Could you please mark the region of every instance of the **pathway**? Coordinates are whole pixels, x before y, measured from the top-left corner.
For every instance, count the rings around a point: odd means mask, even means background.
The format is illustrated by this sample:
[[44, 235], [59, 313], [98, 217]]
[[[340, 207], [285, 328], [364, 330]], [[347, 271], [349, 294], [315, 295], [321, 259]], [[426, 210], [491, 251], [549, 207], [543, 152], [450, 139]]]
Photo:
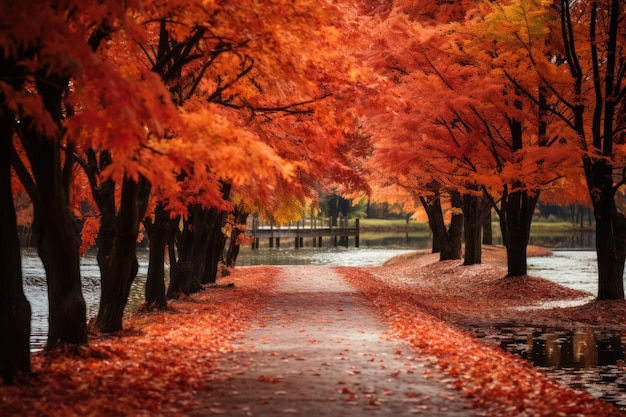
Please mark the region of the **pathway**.
[[221, 379], [211, 382], [212, 389], [203, 394], [206, 407], [195, 415], [225, 414], [232, 416], [274, 416], [288, 414], [308, 416], [392, 416], [396, 417], [420, 415], [437, 416], [467, 416], [474, 415], [467, 402], [455, 391], [429, 377], [423, 359], [416, 358], [408, 344], [387, 334], [388, 327], [354, 292], [341, 276], [328, 267], [299, 266], [281, 268], [276, 291], [272, 294], [270, 304], [242, 341], [242, 350], [226, 357], [219, 364]]

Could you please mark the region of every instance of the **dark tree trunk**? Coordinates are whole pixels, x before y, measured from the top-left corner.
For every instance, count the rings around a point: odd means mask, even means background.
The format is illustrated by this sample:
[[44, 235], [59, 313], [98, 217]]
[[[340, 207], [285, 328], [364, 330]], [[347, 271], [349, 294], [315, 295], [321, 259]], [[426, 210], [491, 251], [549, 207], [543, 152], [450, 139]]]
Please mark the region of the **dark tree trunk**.
[[178, 232], [178, 220], [174, 220], [173, 230], [177, 233], [170, 246], [170, 284], [166, 295], [170, 298], [177, 298], [181, 293], [188, 295], [201, 289], [199, 279], [194, 279], [191, 274], [194, 249], [197, 240], [196, 235], [199, 234], [202, 223], [201, 219], [202, 211], [201, 207], [194, 206], [189, 208], [189, 213], [187, 217], [183, 222], [182, 230]]
[[167, 307], [167, 302], [165, 282], [165, 252], [169, 237], [171, 221], [168, 213], [162, 204], [158, 204], [155, 209], [154, 220], [148, 219], [144, 219], [144, 226], [148, 235], [150, 243], [149, 262], [146, 281], [145, 296], [146, 305], [148, 309], [156, 308], [163, 309]]
[[463, 213], [464, 225], [465, 247], [464, 265], [472, 265], [481, 263], [482, 248], [481, 245], [482, 218], [482, 213], [480, 201], [480, 197], [469, 194], [463, 194]]
[[[598, 295], [598, 300], [613, 299], [624, 299], [623, 275], [625, 258], [624, 241], [626, 234], [626, 226], [623, 215], [617, 212], [615, 205], [612, 176], [612, 166], [601, 159], [593, 162], [589, 159], [584, 160], [587, 173], [589, 190], [598, 190], [597, 197], [594, 201], [594, 213], [596, 224], [596, 246], [599, 278]], [[590, 191], [591, 196], [595, 194]]]
[[[219, 263], [223, 260], [223, 255], [226, 242], [226, 236], [222, 230], [226, 224], [228, 212], [223, 210], [211, 209], [212, 218], [210, 222], [210, 229], [207, 244], [206, 256], [205, 261], [205, 265], [201, 280], [202, 284], [214, 283], [216, 282]], [[231, 184], [222, 181], [222, 198], [228, 201], [230, 198]]]
[[228, 213], [224, 211], [219, 211], [217, 214], [212, 226], [206, 254], [205, 267], [204, 273], [202, 277], [202, 284], [211, 284], [216, 282], [219, 263], [223, 260], [223, 254], [227, 239], [223, 231], [226, 219]]
[[347, 217], [348, 213], [349, 205], [349, 201], [346, 199], [338, 195], [334, 195], [328, 200], [329, 208], [329, 215], [332, 219], [332, 225], [333, 227], [338, 225], [338, 218], [341, 216]]
[[509, 194], [505, 191], [501, 201], [501, 209], [499, 210], [500, 224], [503, 240], [507, 254], [507, 265], [508, 269], [507, 276], [518, 276], [527, 274], [527, 248], [529, 239], [533, 213], [540, 193], [532, 194], [526, 191], [516, 191]]
[[[33, 128], [30, 120], [23, 118], [21, 125], [20, 136], [29, 161], [34, 179], [32, 188], [27, 186], [34, 208], [34, 229], [38, 252], [46, 272], [49, 304], [49, 329], [46, 349], [50, 350], [63, 343], [78, 344], [87, 343], [86, 309], [81, 286], [79, 258], [79, 238], [69, 205], [69, 182], [72, 158], [66, 158], [63, 166], [59, 138], [46, 137]], [[62, 95], [69, 82], [65, 77], [46, 76], [43, 72], [37, 79], [37, 89], [43, 100], [45, 108], [54, 120], [60, 123], [62, 116]]]
[[493, 245], [492, 217], [491, 206], [489, 206], [489, 209], [487, 209], [482, 222], [483, 233], [482, 243], [485, 245]]
[[204, 275], [206, 267], [207, 253], [209, 250], [209, 244], [211, 233], [217, 210], [213, 208], [209, 209], [198, 207], [197, 215], [195, 216], [193, 225], [194, 231], [192, 239], [191, 251], [188, 258], [189, 266], [188, 275], [185, 280], [186, 284], [186, 293], [194, 293], [202, 290], [202, 278]]
[[241, 234], [245, 233], [245, 227], [247, 218], [249, 214], [240, 207], [235, 207], [235, 224], [232, 231], [230, 239], [229, 248], [227, 253], [226, 264], [229, 267], [233, 267], [235, 266], [240, 247], [239, 239]]
[[[446, 228], [439, 195], [428, 200], [424, 198], [420, 198], [429, 218], [429, 225], [433, 234], [433, 240], [439, 243], [440, 252], [440, 261], [455, 259], [461, 259], [462, 234], [463, 226], [463, 215], [456, 212], [452, 215], [449, 228]], [[453, 198], [453, 206], [458, 208], [458, 199]]]
[[453, 210], [455, 210], [451, 216], [451, 220], [446, 237], [446, 247], [442, 250], [440, 258], [442, 260], [448, 260], [461, 259], [461, 254], [463, 230], [463, 215], [461, 211], [460, 198], [459, 196], [453, 196], [452, 203]]
[[0, 371], [0, 375], [6, 385], [11, 385], [17, 371], [30, 372], [30, 348], [29, 344], [31, 311], [30, 305], [25, 296], [23, 291], [20, 247], [11, 186], [11, 170], [10, 166], [11, 144], [14, 122], [13, 117], [0, 118], [0, 249], [0, 305]]
[[101, 273], [101, 294], [100, 305], [96, 322], [97, 328], [106, 333], [115, 332], [121, 330], [124, 310], [129, 296], [131, 286], [136, 276], [138, 268], [136, 249], [140, 220], [144, 216], [148, 198], [150, 186], [145, 178], [140, 178], [138, 183], [126, 177], [122, 184], [122, 195], [118, 214], [114, 218], [114, 234], [113, 239], [106, 242], [100, 249], [104, 252], [98, 255]]

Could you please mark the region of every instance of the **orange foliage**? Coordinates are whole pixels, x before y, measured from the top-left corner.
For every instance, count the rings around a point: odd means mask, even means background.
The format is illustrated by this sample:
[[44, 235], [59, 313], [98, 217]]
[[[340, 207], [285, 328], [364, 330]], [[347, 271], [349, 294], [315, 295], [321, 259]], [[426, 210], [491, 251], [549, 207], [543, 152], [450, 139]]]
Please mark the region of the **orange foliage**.
[[[366, 108], [365, 128], [373, 137], [375, 154], [368, 162], [379, 199], [389, 199], [389, 186], [398, 191], [404, 190], [404, 201], [411, 200], [417, 195], [428, 195], [434, 183], [441, 188], [470, 193], [482, 187], [496, 198], [506, 186], [510, 191], [521, 187], [532, 192], [547, 186], [577, 191], [558, 195], [559, 202], [579, 201], [583, 184], [581, 180], [581, 156], [574, 136], [563, 132], [563, 125], [557, 117], [540, 114], [536, 101], [522, 94], [509, 77], [523, 77], [523, 85], [536, 95], [541, 81], [540, 71], [532, 66], [533, 57], [547, 54], [547, 40], [551, 26], [544, 23], [552, 18], [533, 2], [521, 2], [510, 10], [498, 3], [464, 2], [427, 2], [416, 8], [409, 2], [399, 2], [368, 6], [369, 16], [362, 18], [362, 24], [371, 34], [369, 51], [362, 57], [381, 73], [379, 84], [380, 97]], [[515, 143], [510, 124], [514, 120], [520, 123], [520, 143]], [[548, 124], [544, 134], [540, 128], [540, 115]], [[494, 17], [498, 8], [504, 9], [505, 18]], [[524, 17], [531, 23], [523, 26]]]

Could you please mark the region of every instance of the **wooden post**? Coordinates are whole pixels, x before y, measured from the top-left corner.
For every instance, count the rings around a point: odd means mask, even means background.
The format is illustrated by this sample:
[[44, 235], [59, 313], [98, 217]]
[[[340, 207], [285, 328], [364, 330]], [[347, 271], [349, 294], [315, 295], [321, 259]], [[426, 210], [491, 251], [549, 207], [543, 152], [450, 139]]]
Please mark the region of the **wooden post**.
[[356, 218], [355, 223], [356, 230], [355, 243], [355, 247], [358, 248], [359, 246], [359, 237], [360, 233], [359, 222], [359, 218]]
[[280, 238], [278, 237], [275, 238], [276, 242], [276, 248], [280, 248]]
[[269, 243], [269, 247], [272, 248], [274, 247], [273, 230], [273, 224], [270, 224], [270, 232]]
[[297, 249], [301, 246], [299, 246], [300, 240], [300, 236], [299, 238], [300, 232], [300, 223], [298, 220], [297, 224], [295, 242], [295, 249]]
[[252, 234], [254, 237], [254, 238], [251, 244], [251, 249], [254, 250], [257, 248], [256, 243], [256, 239], [258, 228], [258, 220], [256, 215], [253, 215], [252, 218]]

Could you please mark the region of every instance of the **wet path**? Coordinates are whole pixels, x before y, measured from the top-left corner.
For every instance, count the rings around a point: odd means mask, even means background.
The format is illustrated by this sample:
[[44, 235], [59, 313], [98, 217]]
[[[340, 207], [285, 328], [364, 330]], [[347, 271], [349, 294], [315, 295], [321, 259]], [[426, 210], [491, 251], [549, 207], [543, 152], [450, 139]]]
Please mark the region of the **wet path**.
[[194, 415], [271, 416], [286, 414], [310, 416], [461, 416], [474, 415], [457, 391], [447, 388], [441, 383], [431, 379], [422, 359], [417, 358], [406, 343], [387, 334], [387, 326], [353, 291], [341, 276], [327, 267], [298, 267], [282, 267], [277, 282], [277, 290], [272, 294], [270, 304], [241, 342], [241, 351], [225, 357], [218, 365], [220, 369], [220, 379], [211, 382], [211, 390], [203, 393], [205, 408]]

